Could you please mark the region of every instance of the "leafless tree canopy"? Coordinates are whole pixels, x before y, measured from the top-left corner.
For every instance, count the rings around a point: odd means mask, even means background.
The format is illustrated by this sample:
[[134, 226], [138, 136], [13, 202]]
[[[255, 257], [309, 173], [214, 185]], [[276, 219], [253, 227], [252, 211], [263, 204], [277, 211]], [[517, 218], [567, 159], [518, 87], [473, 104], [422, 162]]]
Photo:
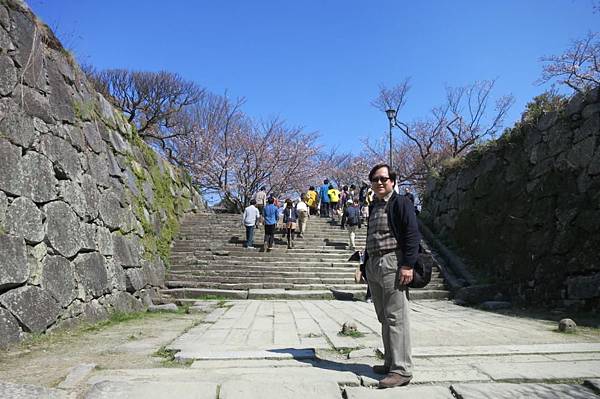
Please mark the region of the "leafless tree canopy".
[[555, 81], [561, 84], [564, 84], [578, 92], [586, 91], [589, 88], [600, 85], [600, 34], [591, 32], [582, 39], [573, 41], [568, 49], [562, 54], [543, 57], [541, 61], [545, 63], [542, 76], [538, 81], [539, 84]]
[[411, 79], [407, 78], [404, 81], [390, 88], [383, 85], [379, 85], [379, 91], [378, 95], [371, 103], [371, 105], [380, 111], [385, 112], [386, 110], [393, 109], [397, 112], [405, 105], [407, 98], [407, 94], [410, 89], [409, 80]]
[[125, 114], [129, 121], [136, 126], [139, 135], [147, 141], [160, 144], [164, 148], [172, 138], [179, 136], [186, 131], [180, 127], [182, 111], [187, 107], [197, 103], [206, 95], [205, 90], [193, 82], [187, 81], [174, 73], [163, 71], [158, 72], [134, 71], [123, 69], [110, 69], [98, 71], [87, 66], [84, 70], [96, 89]]
[[[446, 98], [443, 104], [432, 109], [427, 118], [406, 123], [394, 122], [401, 134], [395, 134], [393, 146], [394, 150], [393, 160], [401, 180], [406, 180], [421, 184], [432, 170], [438, 167], [444, 159], [465, 154], [475, 145], [486, 139], [493, 138], [501, 128], [505, 115], [514, 101], [511, 95], [502, 96], [493, 101], [492, 96], [495, 80], [477, 82], [461, 87], [446, 87]], [[406, 102], [408, 89], [408, 79], [393, 88], [380, 87], [378, 96], [371, 104], [380, 111], [391, 109], [399, 111]], [[383, 138], [377, 141], [363, 140], [364, 151], [370, 156], [381, 159], [385, 153], [386, 142]]]

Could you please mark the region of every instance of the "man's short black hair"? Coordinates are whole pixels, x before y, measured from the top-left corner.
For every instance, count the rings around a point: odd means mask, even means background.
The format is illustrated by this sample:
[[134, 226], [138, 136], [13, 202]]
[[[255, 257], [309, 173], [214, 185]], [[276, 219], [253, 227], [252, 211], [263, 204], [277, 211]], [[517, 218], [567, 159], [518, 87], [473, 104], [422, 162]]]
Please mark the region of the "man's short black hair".
[[329, 180], [328, 179], [324, 179], [323, 183], [326, 184], [330, 183], [329, 182]]
[[275, 199], [273, 197], [269, 197], [267, 201], [269, 205], [270, 204], [274, 204]]
[[315, 188], [314, 186], [310, 186], [309, 189], [309, 190], [313, 190], [314, 192]]
[[266, 190], [266, 188], [267, 187], [263, 186], [259, 189], [262, 191]]
[[372, 179], [376, 171], [381, 168], [387, 168], [389, 177], [395, 185], [395, 183], [397, 175], [395, 171], [392, 171], [389, 165], [384, 163], [381, 164], [378, 164], [373, 167], [369, 173], [368, 178], [369, 176], [369, 181], [372, 181]]
[[250, 205], [256, 205], [256, 200], [255, 199], [251, 199], [250, 201]]

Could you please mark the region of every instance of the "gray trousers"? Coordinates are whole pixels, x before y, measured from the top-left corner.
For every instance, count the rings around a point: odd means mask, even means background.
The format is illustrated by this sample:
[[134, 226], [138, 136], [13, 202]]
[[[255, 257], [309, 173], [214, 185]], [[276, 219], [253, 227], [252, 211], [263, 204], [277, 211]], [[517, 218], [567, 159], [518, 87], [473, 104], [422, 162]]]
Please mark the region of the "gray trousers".
[[407, 376], [412, 376], [413, 366], [411, 352], [409, 313], [410, 309], [409, 302], [406, 296], [405, 287], [400, 287], [399, 282], [398, 254], [393, 251], [382, 256], [369, 256], [366, 267], [368, 282], [377, 316], [379, 321], [382, 325], [382, 337], [385, 353], [385, 365], [392, 372]]

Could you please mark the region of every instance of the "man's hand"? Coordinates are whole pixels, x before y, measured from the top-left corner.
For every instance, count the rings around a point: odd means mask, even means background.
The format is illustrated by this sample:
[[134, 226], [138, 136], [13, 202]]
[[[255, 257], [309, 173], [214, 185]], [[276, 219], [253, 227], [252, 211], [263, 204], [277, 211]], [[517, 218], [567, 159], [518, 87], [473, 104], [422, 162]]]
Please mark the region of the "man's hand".
[[400, 285], [405, 286], [409, 284], [413, 279], [413, 269], [407, 266], [402, 266], [400, 269], [399, 277], [399, 281]]

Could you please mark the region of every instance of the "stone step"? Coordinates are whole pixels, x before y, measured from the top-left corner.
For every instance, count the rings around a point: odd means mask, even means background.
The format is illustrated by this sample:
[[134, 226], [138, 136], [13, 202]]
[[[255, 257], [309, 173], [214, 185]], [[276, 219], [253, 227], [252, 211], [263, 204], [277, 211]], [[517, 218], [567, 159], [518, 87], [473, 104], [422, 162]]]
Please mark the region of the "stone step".
[[313, 254], [299, 253], [290, 251], [283, 253], [279, 252], [273, 253], [267, 253], [260, 251], [237, 248], [233, 250], [223, 250], [216, 253], [208, 251], [172, 251], [172, 259], [184, 258], [192, 256], [198, 259], [213, 259], [225, 257], [237, 257], [249, 258], [267, 261], [271, 261], [288, 260], [293, 257], [296, 260], [329, 260], [333, 259], [337, 261], [346, 261], [353, 253], [335, 253], [327, 254], [311, 253]]
[[[281, 230], [277, 231], [275, 248], [269, 252], [263, 252], [263, 229], [259, 228], [255, 234], [255, 250], [244, 249], [245, 230], [241, 225], [241, 215], [197, 215], [186, 219], [172, 248], [171, 262], [165, 294], [178, 298], [191, 298], [195, 296], [214, 295], [206, 290], [221, 290], [224, 297], [243, 297], [246, 291], [246, 298], [329, 298], [352, 299], [357, 295], [362, 299], [366, 291], [366, 285], [355, 284], [353, 275], [358, 263], [346, 261], [355, 251], [348, 249], [349, 238], [347, 231], [340, 229], [340, 225], [323, 218], [312, 218], [304, 238], [294, 240], [295, 247], [289, 250]], [[425, 290], [413, 290], [417, 296], [428, 298], [448, 298], [444, 283], [439, 273], [435, 273], [431, 283]], [[356, 242], [359, 248], [364, 248], [366, 237], [366, 227], [358, 231]]]
[[[169, 301], [169, 296], [171, 302], [177, 302], [177, 300], [186, 299], [194, 300], [211, 295], [233, 299], [329, 299], [352, 300], [363, 300], [366, 293], [366, 288], [358, 290], [329, 289], [325, 290], [290, 289], [276, 288], [260, 289], [238, 290], [231, 290], [207, 288], [180, 288], [164, 289], [159, 292], [166, 297], [164, 301]], [[448, 292], [444, 290], [411, 290], [409, 295], [411, 300], [430, 299], [448, 299]]]
[[[241, 290], [259, 288], [279, 288], [297, 290], [324, 290], [328, 289], [345, 290], [364, 290], [366, 293], [366, 285], [362, 284], [355, 284], [353, 280], [351, 283], [343, 284], [336, 283], [330, 284], [310, 283], [312, 284], [274, 282], [276, 283], [258, 282], [249, 282], [229, 281], [225, 280], [216, 282], [202, 281], [178, 280], [170, 280], [166, 282], [166, 288], [212, 288], [234, 290]], [[442, 291], [445, 289], [443, 284], [430, 284], [422, 291]]]

